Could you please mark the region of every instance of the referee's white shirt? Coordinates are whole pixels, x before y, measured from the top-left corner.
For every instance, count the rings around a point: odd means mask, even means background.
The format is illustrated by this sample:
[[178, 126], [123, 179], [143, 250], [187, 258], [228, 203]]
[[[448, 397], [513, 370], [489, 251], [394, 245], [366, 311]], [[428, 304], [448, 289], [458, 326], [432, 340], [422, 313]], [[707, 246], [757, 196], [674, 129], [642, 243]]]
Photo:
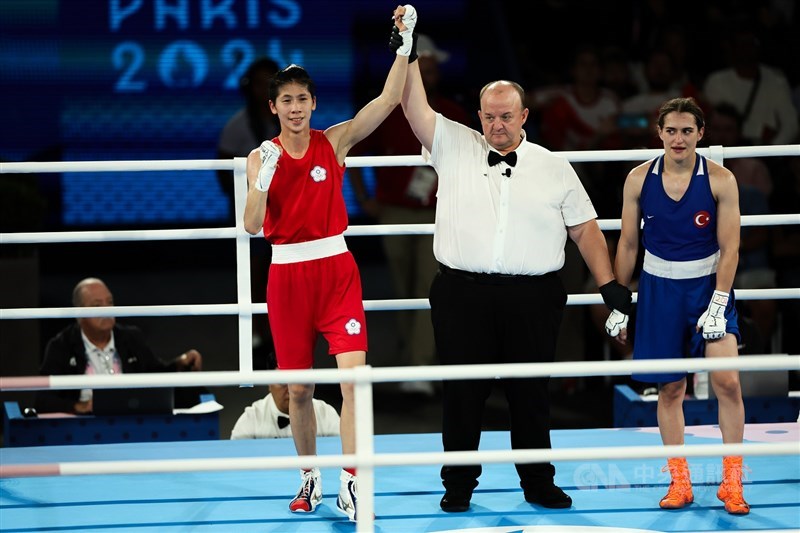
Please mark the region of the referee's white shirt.
[[[564, 265], [567, 227], [581, 224], [598, 216], [581, 182], [568, 160], [524, 139], [516, 150], [517, 162], [514, 168], [503, 162], [492, 167], [487, 164], [490, 147], [480, 132], [437, 114], [430, 160], [439, 177], [434, 239], [434, 254], [437, 260], [448, 267], [471, 272], [519, 275], [539, 275], [558, 270]], [[511, 171], [510, 178], [504, 175], [509, 167]]]

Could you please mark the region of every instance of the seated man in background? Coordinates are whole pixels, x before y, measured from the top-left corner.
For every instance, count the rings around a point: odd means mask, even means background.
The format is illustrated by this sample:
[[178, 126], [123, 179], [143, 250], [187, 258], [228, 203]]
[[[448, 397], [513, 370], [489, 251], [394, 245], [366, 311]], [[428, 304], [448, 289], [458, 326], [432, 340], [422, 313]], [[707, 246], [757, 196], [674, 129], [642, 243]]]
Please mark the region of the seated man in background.
[[[47, 343], [44, 360], [40, 370], [40, 375], [110, 374], [202, 370], [202, 356], [197, 350], [191, 349], [178, 356], [170, 363], [162, 362], [146, 344], [143, 333], [138, 327], [118, 324], [113, 316], [93, 318], [77, 318], [75, 323], [66, 327]], [[79, 390], [41, 390], [37, 395], [36, 406], [37, 412], [59, 412], [87, 414], [92, 412], [92, 389]], [[75, 307], [101, 307], [114, 305], [112, 294], [102, 280], [95, 278], [86, 278], [78, 283], [73, 290], [72, 301]], [[191, 392], [193, 388], [176, 388], [176, 406], [197, 404], [197, 398], [186, 403], [180, 395]]]
[[[277, 438], [292, 437], [289, 410], [289, 397], [288, 384], [270, 384], [269, 389], [270, 393], [247, 407], [234, 426], [231, 435], [231, 440], [244, 439]], [[317, 425], [316, 436], [340, 436], [340, 416], [334, 407], [320, 399], [312, 399]]]

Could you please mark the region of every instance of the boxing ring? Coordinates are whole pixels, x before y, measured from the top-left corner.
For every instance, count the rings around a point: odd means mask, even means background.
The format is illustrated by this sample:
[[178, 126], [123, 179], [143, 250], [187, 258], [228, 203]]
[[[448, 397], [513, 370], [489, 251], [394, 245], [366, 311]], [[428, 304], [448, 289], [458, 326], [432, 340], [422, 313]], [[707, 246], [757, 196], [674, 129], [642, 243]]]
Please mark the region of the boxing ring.
[[[31, 447], [0, 450], [0, 531], [78, 531], [101, 530], [144, 531], [475, 531], [490, 532], [800, 530], [800, 431], [797, 423], [746, 425], [744, 444], [722, 444], [716, 426], [688, 426], [685, 446], [662, 446], [657, 428], [570, 430], [552, 431], [552, 450], [510, 450], [508, 432], [485, 432], [478, 452], [441, 452], [440, 435], [373, 435], [372, 387], [374, 383], [452, 379], [629, 375], [634, 372], [705, 371], [736, 369], [741, 371], [800, 370], [800, 354], [745, 356], [724, 360], [612, 361], [376, 368], [368, 366], [348, 370], [252, 371], [252, 315], [267, 313], [266, 304], [253, 304], [250, 298], [249, 238], [241, 223], [246, 193], [245, 158], [230, 160], [0, 163], [0, 173], [135, 171], [234, 170], [236, 227], [172, 230], [9, 233], [0, 235], [0, 244], [28, 244], [199, 239], [236, 239], [237, 302], [223, 304], [107, 307], [103, 308], [24, 308], [0, 310], [0, 320], [90, 317], [234, 315], [238, 317], [239, 371], [98, 376], [29, 376], [0, 378], [0, 390], [266, 385], [270, 383], [355, 383], [356, 404], [356, 454], [341, 455], [338, 437], [318, 438], [318, 456], [296, 457], [292, 439]], [[552, 510], [525, 503], [512, 462], [554, 461], [557, 483], [573, 497], [572, 509]], [[441, 464], [482, 463], [485, 467], [468, 513], [448, 514], [439, 510]], [[721, 477], [721, 455], [743, 455], [750, 472], [744, 477], [745, 495], [751, 505], [750, 515], [731, 517], [714, 496]], [[662, 511], [656, 505], [669, 483], [669, 475], [661, 472], [665, 457], [677, 455], [689, 457], [696, 503], [680, 511]], [[292, 515], [287, 506], [298, 485], [297, 467], [321, 467], [325, 498], [315, 514]], [[344, 465], [356, 465], [359, 473], [359, 513], [357, 525], [336, 512], [337, 469]], [[697, 149], [715, 161], [738, 157], [800, 156], [800, 145]], [[645, 161], [663, 150], [561, 152], [571, 161]], [[346, 237], [432, 233], [433, 224], [415, 225], [350, 226]], [[347, 166], [415, 166], [425, 164], [420, 156], [348, 157]], [[428, 309], [426, 299], [365, 300], [367, 312]], [[737, 290], [737, 299], [800, 299], [800, 288]], [[742, 226], [800, 224], [800, 214], [742, 216]], [[568, 305], [602, 304], [599, 294], [569, 294]], [[620, 220], [599, 220], [601, 230], [619, 230]]]

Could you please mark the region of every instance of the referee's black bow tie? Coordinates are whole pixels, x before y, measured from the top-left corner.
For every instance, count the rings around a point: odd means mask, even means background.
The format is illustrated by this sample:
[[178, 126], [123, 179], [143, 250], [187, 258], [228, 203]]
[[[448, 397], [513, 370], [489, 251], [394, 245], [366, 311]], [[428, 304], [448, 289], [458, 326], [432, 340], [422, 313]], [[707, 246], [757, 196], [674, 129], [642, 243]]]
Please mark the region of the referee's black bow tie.
[[282, 429], [286, 427], [290, 424], [290, 418], [286, 416], [280, 415], [279, 415], [277, 419], [278, 426], [281, 430]]
[[494, 166], [498, 164], [502, 161], [505, 161], [509, 166], [514, 167], [517, 161], [517, 155], [515, 151], [510, 152], [504, 156], [497, 152], [493, 151], [489, 151], [488, 156], [488, 163], [490, 166]]

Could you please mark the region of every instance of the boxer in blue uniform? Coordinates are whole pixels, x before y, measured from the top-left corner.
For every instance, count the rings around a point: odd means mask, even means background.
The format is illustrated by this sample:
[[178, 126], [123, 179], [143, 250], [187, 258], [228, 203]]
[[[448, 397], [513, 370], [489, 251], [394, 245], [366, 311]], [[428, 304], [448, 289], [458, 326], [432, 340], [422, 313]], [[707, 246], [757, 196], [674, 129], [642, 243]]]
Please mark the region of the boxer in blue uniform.
[[[705, 352], [705, 340], [702, 332], [696, 327], [697, 320], [707, 308], [710, 296], [716, 288], [716, 272], [721, 253], [717, 240], [717, 208], [708, 177], [708, 162], [704, 156], [697, 155], [689, 184], [682, 198], [677, 202], [666, 193], [661, 183], [665, 155], [651, 161], [642, 187], [639, 204], [644, 220], [642, 239], [645, 251], [644, 267], [640, 278], [637, 311], [638, 334], [634, 340], [634, 359], [682, 358], [687, 350], [691, 357], [703, 356]], [[738, 324], [732, 289], [725, 310], [725, 333], [739, 337]], [[676, 382], [687, 376], [684, 372], [673, 374], [634, 374], [633, 379], [653, 383]]]
[[[685, 356], [736, 357], [739, 333], [732, 286], [738, 262], [740, 219], [737, 184], [734, 175], [726, 168], [696, 153], [696, 148], [704, 133], [704, 114], [692, 98], [675, 98], [664, 103], [659, 112], [657, 132], [664, 145], [664, 155], [635, 167], [629, 174], [624, 185], [621, 234], [615, 262], [616, 278], [622, 284], [630, 283], [638, 253], [639, 229], [643, 220], [642, 240], [645, 254], [639, 285], [634, 359], [681, 358]], [[685, 424], [682, 407], [687, 381], [685, 373], [671, 374], [633, 374], [635, 380], [659, 383], [658, 419], [662, 442], [666, 445], [683, 445]], [[711, 382], [719, 403], [719, 425], [724, 443], [742, 443], [744, 427], [744, 410], [737, 370], [711, 372]], [[742, 457], [728, 456], [723, 460], [723, 478], [717, 494], [730, 514], [747, 514], [750, 508], [743, 498], [741, 482]], [[660, 502], [661, 508], [674, 509], [692, 503], [693, 496], [689, 471], [685, 458], [675, 457], [667, 460], [672, 479], [668, 493]], [[627, 316], [614, 310], [606, 323], [607, 332], [621, 342], [627, 342]]]

